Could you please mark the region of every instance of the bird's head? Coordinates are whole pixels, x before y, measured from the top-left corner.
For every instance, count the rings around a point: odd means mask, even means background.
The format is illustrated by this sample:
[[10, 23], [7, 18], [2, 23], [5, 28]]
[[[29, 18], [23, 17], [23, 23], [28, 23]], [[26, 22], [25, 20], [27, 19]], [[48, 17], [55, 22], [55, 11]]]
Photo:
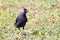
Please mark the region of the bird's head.
[[29, 11], [25, 8], [24, 7], [24, 12], [27, 13]]
[[25, 8], [23, 8], [21, 12], [23, 14], [25, 14], [29, 11]]

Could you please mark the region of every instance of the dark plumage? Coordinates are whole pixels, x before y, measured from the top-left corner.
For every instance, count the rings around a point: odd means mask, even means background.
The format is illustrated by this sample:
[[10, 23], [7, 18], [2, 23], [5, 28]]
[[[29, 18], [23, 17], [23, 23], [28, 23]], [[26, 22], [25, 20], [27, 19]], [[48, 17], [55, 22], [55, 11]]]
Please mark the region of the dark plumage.
[[24, 27], [27, 21], [26, 13], [28, 12], [27, 9], [24, 8], [21, 13], [20, 13], [16, 19], [15, 25], [19, 30], [21, 26], [22, 27], [23, 27], [24, 30]]

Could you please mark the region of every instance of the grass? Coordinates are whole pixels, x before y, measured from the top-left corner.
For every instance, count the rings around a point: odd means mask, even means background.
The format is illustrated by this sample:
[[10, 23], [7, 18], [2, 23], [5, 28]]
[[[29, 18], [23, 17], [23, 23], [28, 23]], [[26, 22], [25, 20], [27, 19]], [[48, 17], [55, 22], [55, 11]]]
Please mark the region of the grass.
[[[0, 0], [0, 40], [60, 40], [60, 0]], [[16, 18], [20, 12], [23, 7], [24, 9], [24, 7], [28, 9], [29, 11], [27, 14], [28, 21], [25, 27], [25, 30], [18, 30], [14, 25], [14, 21], [15, 23]]]

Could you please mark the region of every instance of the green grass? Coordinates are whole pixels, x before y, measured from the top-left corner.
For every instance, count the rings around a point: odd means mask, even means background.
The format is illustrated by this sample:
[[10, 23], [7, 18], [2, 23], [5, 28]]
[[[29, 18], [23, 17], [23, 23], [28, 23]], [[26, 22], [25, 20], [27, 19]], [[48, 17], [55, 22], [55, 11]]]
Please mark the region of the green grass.
[[[0, 40], [60, 40], [60, 0], [32, 0], [34, 1], [30, 0], [0, 0]], [[16, 18], [21, 11], [22, 7], [23, 9], [24, 7], [28, 9], [29, 11], [27, 14], [28, 22], [26, 23], [25, 30], [18, 30], [14, 25]]]

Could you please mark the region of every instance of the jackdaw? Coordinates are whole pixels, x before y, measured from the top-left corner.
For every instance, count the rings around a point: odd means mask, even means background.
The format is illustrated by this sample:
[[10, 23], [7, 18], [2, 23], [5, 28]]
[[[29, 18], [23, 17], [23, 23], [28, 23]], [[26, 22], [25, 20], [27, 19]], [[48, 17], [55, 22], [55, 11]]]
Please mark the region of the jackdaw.
[[23, 8], [23, 9], [16, 19], [16, 22], [14, 24], [19, 30], [22, 26], [23, 27], [23, 31], [25, 26], [25, 25], [27, 21], [26, 13], [29, 11], [25, 8]]

